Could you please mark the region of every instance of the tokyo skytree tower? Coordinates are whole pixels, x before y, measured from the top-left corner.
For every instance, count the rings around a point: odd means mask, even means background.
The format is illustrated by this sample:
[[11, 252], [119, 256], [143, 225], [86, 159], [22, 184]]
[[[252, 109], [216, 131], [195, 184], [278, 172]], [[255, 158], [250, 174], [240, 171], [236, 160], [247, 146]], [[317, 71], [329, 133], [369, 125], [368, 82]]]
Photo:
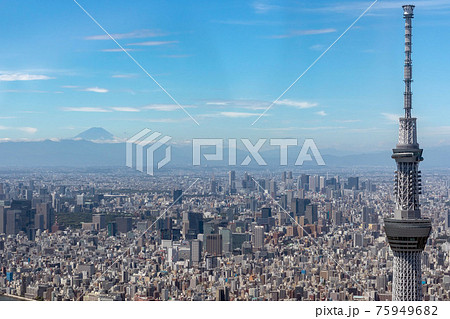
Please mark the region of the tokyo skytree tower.
[[421, 217], [419, 198], [421, 191], [421, 173], [419, 169], [419, 162], [423, 160], [422, 152], [417, 141], [416, 118], [411, 116], [412, 102], [411, 84], [412, 80], [411, 40], [412, 36], [412, 24], [414, 5], [403, 5], [403, 17], [405, 21], [405, 53], [404, 76], [405, 89], [404, 96], [404, 116], [399, 119], [399, 134], [398, 143], [393, 152], [392, 158], [396, 161], [397, 169], [395, 173], [395, 183], [394, 187], [395, 201], [395, 207], [394, 218], [385, 218], [384, 223], [388, 242], [394, 254], [392, 301], [413, 301], [422, 300], [421, 257], [431, 230], [431, 220]]

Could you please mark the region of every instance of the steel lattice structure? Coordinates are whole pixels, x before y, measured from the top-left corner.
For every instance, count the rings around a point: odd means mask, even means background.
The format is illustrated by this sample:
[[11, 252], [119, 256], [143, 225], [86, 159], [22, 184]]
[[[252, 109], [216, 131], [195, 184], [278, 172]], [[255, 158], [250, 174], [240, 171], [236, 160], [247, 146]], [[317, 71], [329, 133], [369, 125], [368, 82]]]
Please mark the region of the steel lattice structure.
[[419, 169], [419, 162], [423, 160], [422, 155], [423, 150], [419, 148], [417, 140], [416, 118], [411, 117], [412, 101], [411, 85], [412, 81], [412, 62], [411, 57], [413, 5], [405, 5], [403, 16], [405, 20], [405, 53], [404, 76], [405, 89], [404, 96], [404, 117], [399, 118], [399, 134], [398, 143], [393, 152], [392, 158], [396, 160], [397, 168], [395, 175], [394, 193], [395, 197], [395, 209], [394, 218], [385, 219], [385, 230], [389, 244], [394, 254], [393, 285], [393, 292], [392, 301], [411, 301], [422, 300], [421, 256], [431, 230], [431, 221], [421, 217], [419, 198], [421, 191], [421, 173]]

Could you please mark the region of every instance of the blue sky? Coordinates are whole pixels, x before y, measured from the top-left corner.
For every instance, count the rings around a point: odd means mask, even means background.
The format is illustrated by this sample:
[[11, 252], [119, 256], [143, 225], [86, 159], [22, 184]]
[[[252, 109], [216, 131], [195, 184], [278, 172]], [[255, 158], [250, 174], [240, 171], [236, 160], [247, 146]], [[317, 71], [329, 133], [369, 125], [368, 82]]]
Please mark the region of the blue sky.
[[[386, 149], [394, 146], [397, 133], [396, 117], [402, 113], [403, 81], [403, 23], [401, 1], [379, 1], [253, 126], [254, 120], [332, 43], [372, 2], [364, 1], [77, 1], [175, 98], [200, 125], [198, 125], [129, 58], [72, 0], [50, 1], [13, 1], [3, 0], [0, 4], [1, 49], [0, 54], [0, 140], [33, 140], [53, 138], [70, 138], [91, 127], [103, 127], [122, 140], [146, 127], [160, 131], [180, 142], [196, 137], [248, 138], [273, 137], [313, 138], [319, 147], [363, 151]], [[450, 43], [450, 0], [408, 1], [416, 6], [413, 27], [413, 114], [418, 117], [419, 141], [424, 147], [450, 144], [449, 77], [450, 69], [448, 54]]]

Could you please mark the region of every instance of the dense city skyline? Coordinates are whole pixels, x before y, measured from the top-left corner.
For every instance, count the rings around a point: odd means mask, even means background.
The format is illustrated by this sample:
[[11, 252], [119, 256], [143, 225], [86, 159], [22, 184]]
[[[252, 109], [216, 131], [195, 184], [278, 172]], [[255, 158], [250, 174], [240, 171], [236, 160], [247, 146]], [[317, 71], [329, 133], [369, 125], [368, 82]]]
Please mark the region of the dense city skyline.
[[[444, 77], [448, 74], [444, 48], [440, 50], [442, 29], [449, 25], [450, 2], [438, 0], [421, 1], [323, 2], [257, 0], [250, 2], [229, 1], [225, 3], [133, 2], [132, 6], [121, 1], [91, 3], [75, 0], [48, 6], [33, 0], [25, 8], [7, 0], [0, 8], [0, 27], [29, 16], [29, 20], [4, 36], [9, 49], [0, 53], [0, 237], [0, 301], [323, 301], [393, 301], [392, 305], [378, 306], [377, 315], [438, 315], [437, 301], [450, 301], [450, 171], [448, 165], [449, 118]], [[316, 317], [333, 315], [356, 316], [362, 309], [366, 317], [372, 311], [349, 303], [348, 310], [315, 306]], [[396, 301], [429, 301], [424, 307], [415, 303], [396, 305]]]

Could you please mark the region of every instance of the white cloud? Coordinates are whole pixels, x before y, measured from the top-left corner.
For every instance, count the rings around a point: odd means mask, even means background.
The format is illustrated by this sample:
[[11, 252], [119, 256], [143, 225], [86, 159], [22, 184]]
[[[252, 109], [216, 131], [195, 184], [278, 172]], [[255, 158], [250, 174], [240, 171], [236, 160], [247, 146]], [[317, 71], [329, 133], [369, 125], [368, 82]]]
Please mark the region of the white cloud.
[[63, 107], [62, 109], [63, 111], [74, 112], [98, 112], [102, 113], [106, 112], [110, 112], [112, 111], [103, 108], [95, 107]]
[[316, 112], [316, 114], [321, 116], [325, 116], [328, 114], [326, 112], [322, 110], [323, 111], [320, 111]]
[[288, 99], [284, 99], [276, 102], [273, 104], [281, 105], [297, 107], [297, 108], [304, 109], [316, 107], [318, 104], [319, 103], [303, 101], [297, 101]]
[[78, 86], [72, 85], [65, 85], [60, 87], [65, 88], [70, 88], [75, 89], [73, 88], [78, 88]]
[[225, 106], [237, 108], [241, 108], [253, 110], [263, 110], [267, 108], [270, 104], [270, 102], [254, 100], [237, 99], [235, 100], [231, 99], [229, 100], [214, 100], [208, 101], [205, 103], [206, 105], [217, 106]]
[[258, 116], [261, 114], [257, 113], [241, 112], [220, 112], [219, 115], [222, 116], [232, 118], [245, 118], [254, 116]]
[[146, 42], [131, 43], [127, 45], [138, 46], [157, 46], [171, 44], [178, 43], [178, 41], [144, 41]]
[[[117, 40], [118, 39], [145, 38], [150, 37], [155, 37], [167, 35], [168, 34], [158, 30], [152, 30], [145, 29], [141, 30], [136, 30], [131, 32], [125, 33], [119, 33], [111, 34], [112, 37]], [[106, 34], [103, 34], [101, 35], [97, 35], [85, 37], [86, 40], [108, 40], [112, 39]]]
[[229, 104], [229, 101], [208, 101], [210, 102], [206, 102], [206, 105], [213, 105], [224, 106]]
[[[165, 111], [166, 112], [175, 111], [181, 108], [178, 105], [174, 104], [152, 104], [150, 105], [149, 105], [142, 107], [142, 109], [147, 110]], [[195, 106], [190, 105], [182, 105], [184, 109], [185, 108], [191, 108]]]
[[81, 91], [83, 91], [99, 93], [105, 93], [109, 92], [109, 90], [104, 88], [94, 87], [89, 87], [91, 88], [86, 88]]
[[33, 134], [37, 132], [38, 130], [37, 128], [29, 127], [11, 127], [1, 126], [0, 124], [0, 130], [18, 130], [29, 134]]
[[112, 75], [112, 78], [132, 78], [136, 76], [137, 75], [131, 74], [115, 74], [117, 75]]
[[385, 117], [386, 120], [390, 123], [398, 123], [398, 120], [400, 116], [396, 114], [388, 113], [381, 113], [382, 116]]
[[256, 1], [252, 3], [252, 6], [255, 11], [255, 13], [260, 14], [264, 14], [270, 11], [275, 10], [281, 8], [280, 6], [274, 5], [269, 4], [261, 1]]
[[260, 114], [259, 113], [241, 112], [226, 111], [224, 112], [212, 113], [208, 114], [204, 114], [198, 117], [209, 118], [213, 118], [211, 117], [218, 118], [222, 117], [231, 118], [244, 118], [260, 116]]
[[111, 108], [115, 111], [122, 112], [139, 112], [141, 111], [137, 108], [129, 107], [113, 107]]
[[23, 81], [42, 80], [46, 80], [53, 79], [55, 78], [44, 75], [38, 75], [19, 73], [12, 73], [8, 74], [0, 74], [0, 81]]
[[269, 38], [277, 39], [290, 38], [298, 36], [311, 35], [325, 34], [332, 33], [336, 32], [337, 30], [333, 28], [327, 28], [323, 29], [319, 29], [299, 30], [294, 30], [286, 34], [270, 36]]
[[29, 127], [20, 127], [18, 128], [21, 132], [22, 131], [26, 133], [33, 134], [37, 132], [38, 131], [37, 128]]

